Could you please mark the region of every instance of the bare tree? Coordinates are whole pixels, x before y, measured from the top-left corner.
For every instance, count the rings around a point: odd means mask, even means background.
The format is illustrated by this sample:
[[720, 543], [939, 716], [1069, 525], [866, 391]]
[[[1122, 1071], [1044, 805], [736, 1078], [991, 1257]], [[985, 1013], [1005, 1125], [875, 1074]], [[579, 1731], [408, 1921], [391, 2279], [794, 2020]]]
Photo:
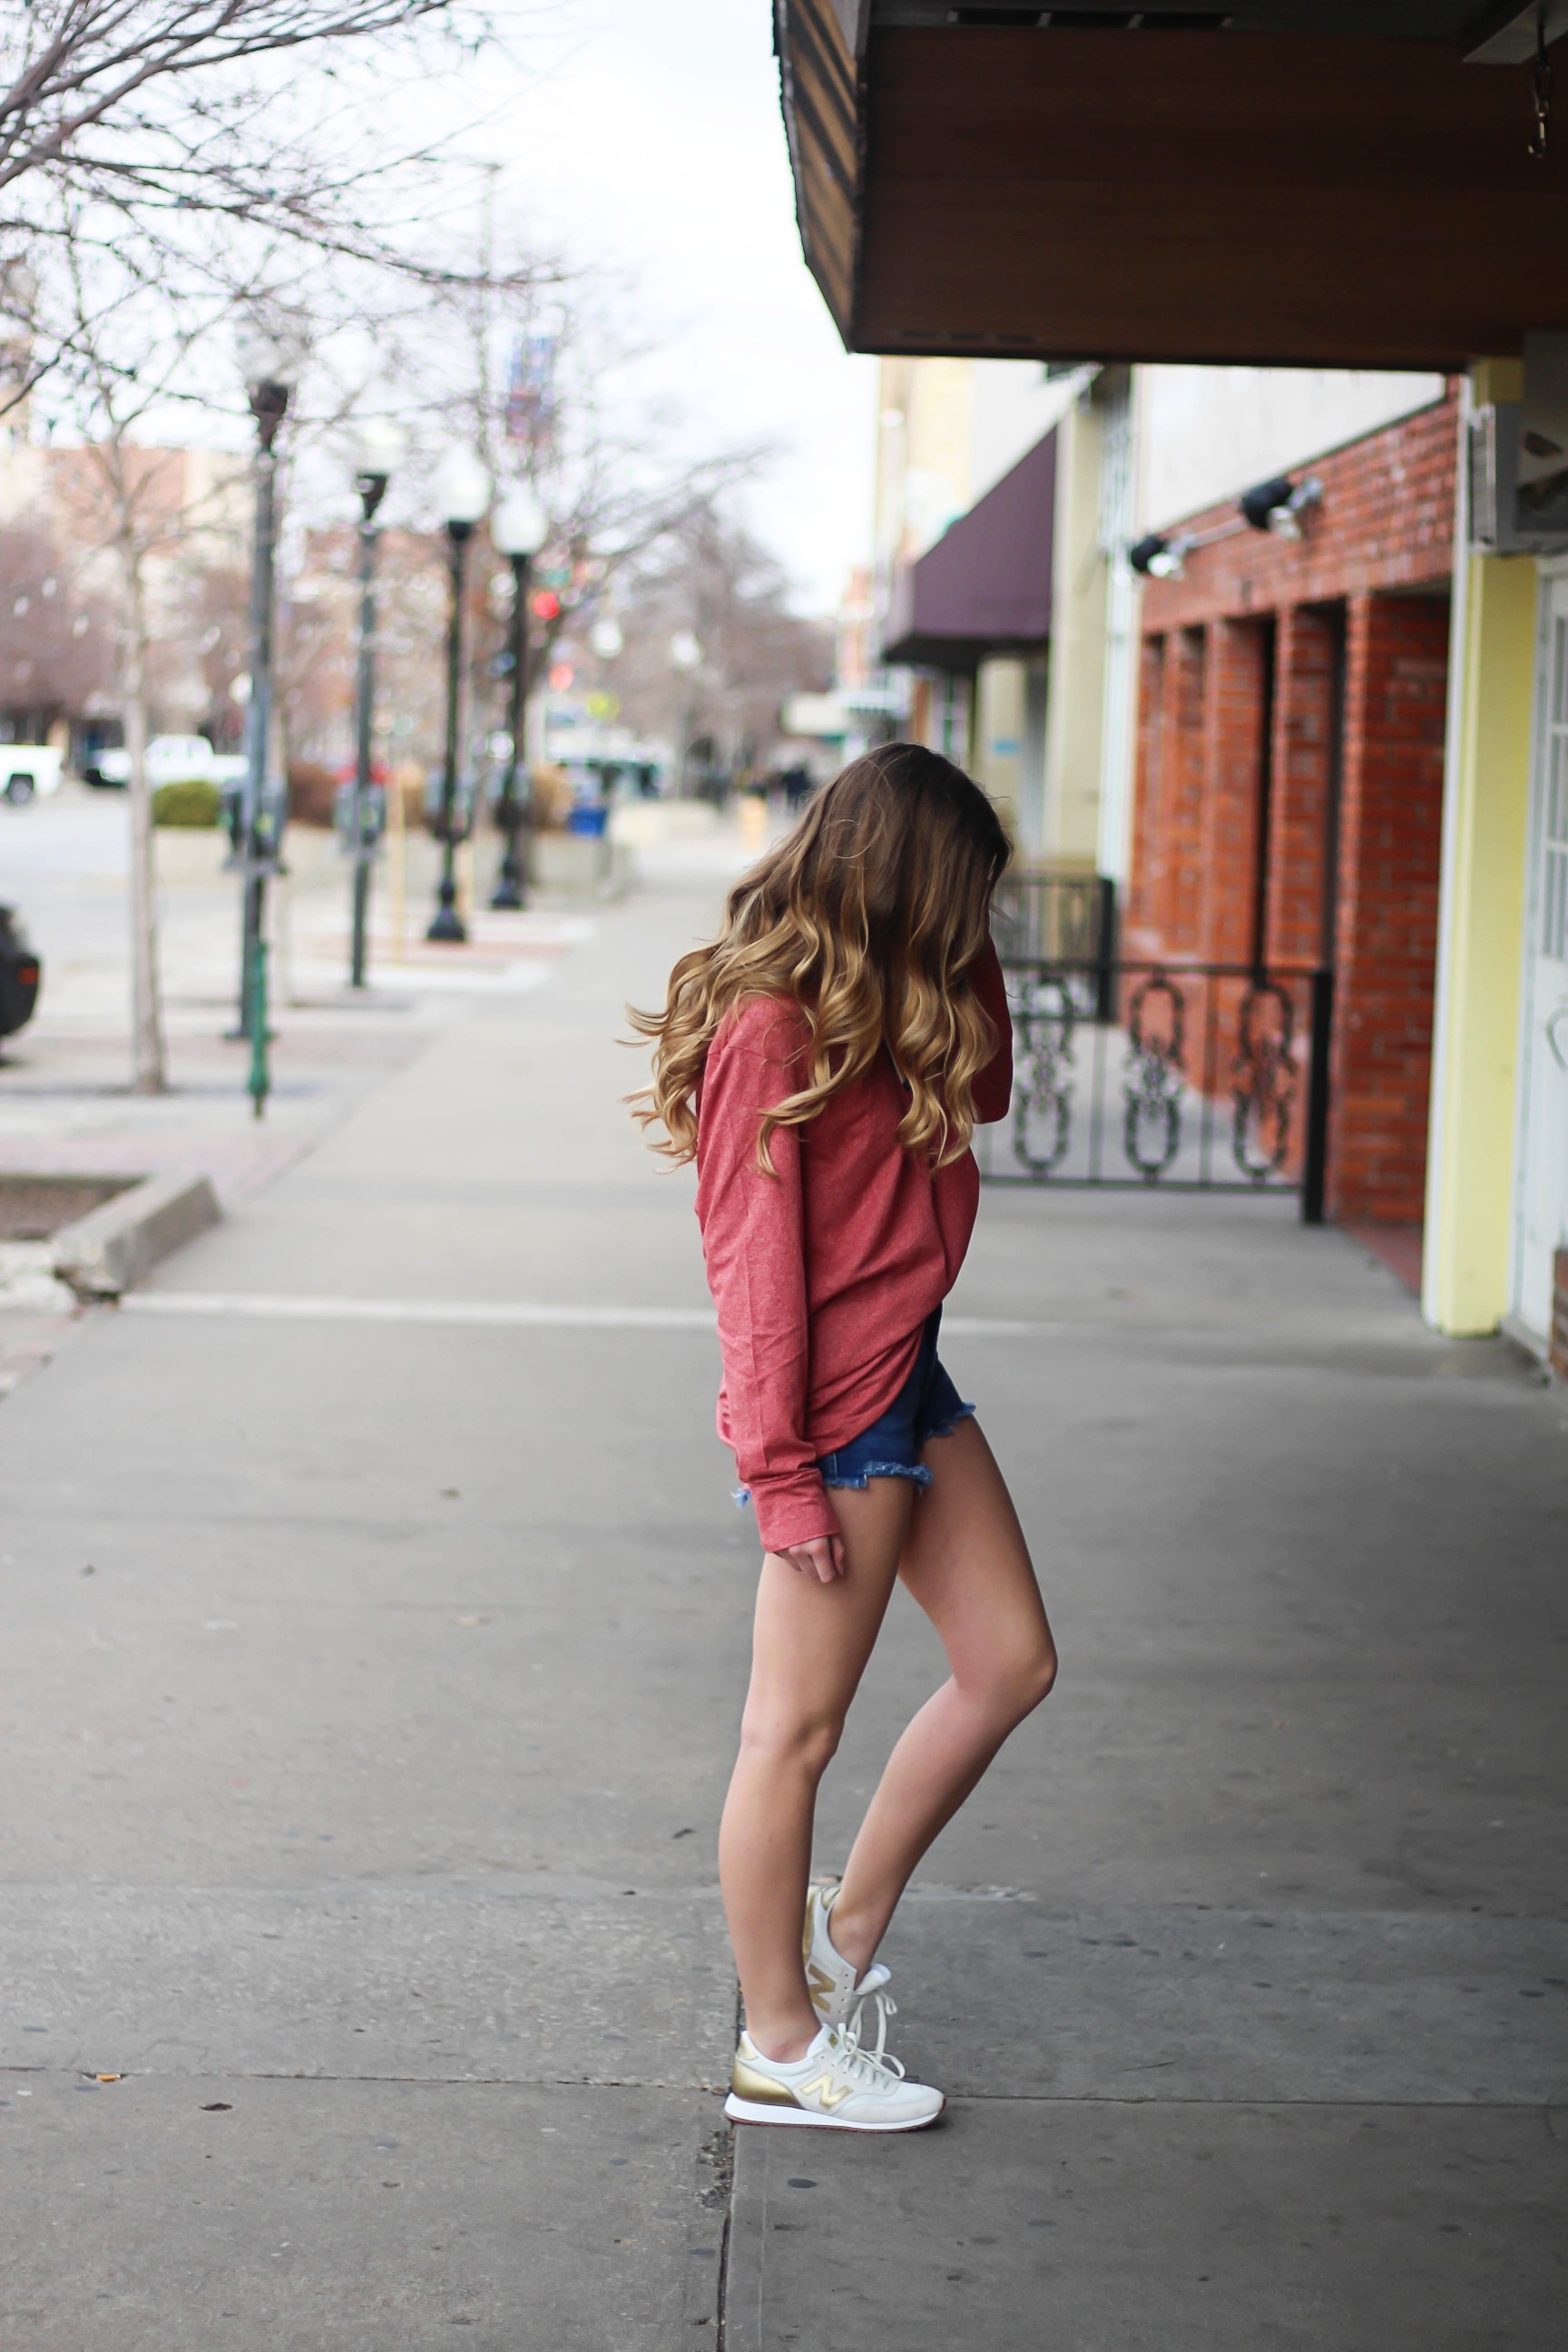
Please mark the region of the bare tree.
[[[585, 679], [617, 697], [625, 720], [638, 731], [672, 740], [681, 761], [726, 776], [752, 770], [766, 761], [779, 735], [779, 705], [793, 691], [826, 688], [834, 671], [832, 625], [792, 611], [787, 576], [736, 515], [724, 494], [700, 493], [647, 549], [624, 566], [616, 589], [625, 648], [610, 664], [595, 657], [591, 635], [574, 623], [564, 647]], [[669, 641], [679, 631], [689, 631], [702, 650], [700, 663], [684, 677], [672, 668]]]
[[148, 429], [186, 398], [203, 342], [232, 317], [235, 295], [217, 286], [198, 298], [192, 287], [153, 278], [121, 251], [110, 261], [68, 200], [61, 209], [51, 290], [55, 316], [68, 333], [71, 366], [56, 378], [56, 391], [80, 430], [79, 448], [55, 453], [53, 470], [64, 524], [79, 549], [100, 551], [111, 564], [118, 592], [121, 703], [128, 762], [131, 833], [132, 1084], [139, 1092], [160, 1092], [166, 1086], [166, 1060], [158, 982], [154, 847], [147, 769], [150, 667], [159, 602], [155, 569], [204, 534], [209, 539], [237, 521], [237, 492], [245, 472], [239, 462], [148, 444]]
[[483, 30], [478, 12], [458, 9], [454, 0], [0, 0], [0, 50], [9, 62], [10, 81], [0, 89], [0, 190], [47, 166], [65, 163], [121, 184], [123, 198], [190, 193], [178, 184], [195, 165], [198, 127], [205, 115], [209, 134], [255, 100], [235, 83], [236, 68], [308, 46], [314, 51], [370, 37], [396, 37], [422, 20], [444, 19], [457, 38], [472, 43]]

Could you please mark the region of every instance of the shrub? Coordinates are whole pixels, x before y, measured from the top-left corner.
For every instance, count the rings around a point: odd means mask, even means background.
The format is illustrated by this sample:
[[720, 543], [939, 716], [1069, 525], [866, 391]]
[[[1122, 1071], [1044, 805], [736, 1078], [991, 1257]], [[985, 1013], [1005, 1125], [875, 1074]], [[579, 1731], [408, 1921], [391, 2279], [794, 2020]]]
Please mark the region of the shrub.
[[156, 789], [153, 800], [153, 816], [155, 826], [176, 828], [216, 828], [221, 821], [222, 797], [218, 785], [207, 780], [194, 780], [168, 782]]
[[334, 803], [339, 780], [333, 770], [318, 762], [294, 759], [288, 765], [288, 806], [289, 821], [304, 825], [331, 828], [334, 821]]

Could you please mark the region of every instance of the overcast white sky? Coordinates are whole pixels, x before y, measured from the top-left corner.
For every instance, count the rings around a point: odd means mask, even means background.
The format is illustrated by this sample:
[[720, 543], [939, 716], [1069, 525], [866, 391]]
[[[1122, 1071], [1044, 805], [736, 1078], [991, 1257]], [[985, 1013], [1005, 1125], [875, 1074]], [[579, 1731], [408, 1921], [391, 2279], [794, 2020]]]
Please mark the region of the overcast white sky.
[[[795, 579], [803, 609], [832, 610], [848, 568], [869, 546], [875, 362], [846, 355], [800, 254], [771, 43], [770, 0], [555, 0], [529, 19], [519, 47], [529, 69], [472, 144], [474, 152], [505, 163], [508, 194], [536, 220], [542, 240], [633, 272], [640, 318], [677, 333], [655, 374], [678, 385], [699, 433], [705, 422], [725, 442], [779, 441], [784, 454], [750, 498], [750, 520]], [[479, 74], [487, 102], [498, 94], [494, 68]]]

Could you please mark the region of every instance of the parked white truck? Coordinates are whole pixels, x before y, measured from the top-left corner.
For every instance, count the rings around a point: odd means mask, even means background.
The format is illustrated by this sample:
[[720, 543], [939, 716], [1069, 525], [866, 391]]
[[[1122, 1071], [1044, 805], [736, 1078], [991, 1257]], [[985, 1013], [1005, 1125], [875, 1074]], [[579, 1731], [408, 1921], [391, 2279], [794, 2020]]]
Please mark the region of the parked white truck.
[[[217, 754], [205, 736], [170, 735], [154, 736], [149, 742], [146, 758], [148, 785], [153, 792], [163, 784], [205, 782], [219, 787], [242, 781], [248, 764], [244, 756]], [[89, 782], [121, 788], [129, 784], [130, 769], [129, 755], [122, 747], [101, 753], [89, 772]]]
[[7, 802], [19, 806], [54, 793], [60, 783], [63, 758], [61, 751], [43, 744], [0, 744], [0, 793]]

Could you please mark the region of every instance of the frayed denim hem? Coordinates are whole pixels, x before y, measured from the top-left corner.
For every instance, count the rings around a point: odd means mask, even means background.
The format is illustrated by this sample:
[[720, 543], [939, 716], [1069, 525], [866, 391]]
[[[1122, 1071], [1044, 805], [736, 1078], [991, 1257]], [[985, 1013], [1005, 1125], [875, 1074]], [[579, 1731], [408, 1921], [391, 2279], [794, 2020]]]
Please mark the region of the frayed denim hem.
[[924, 1465], [890, 1463], [872, 1463], [860, 1475], [837, 1475], [824, 1471], [822, 1475], [824, 1486], [829, 1488], [850, 1488], [865, 1492], [871, 1477], [904, 1477], [921, 1488], [931, 1486], [932, 1475]]
[[[864, 1492], [872, 1477], [904, 1477], [922, 1490], [932, 1483], [932, 1472], [923, 1465], [889, 1462], [872, 1462], [859, 1474], [841, 1474], [821, 1467], [824, 1486], [830, 1488], [849, 1488]], [[976, 1405], [961, 1400], [955, 1412], [929, 1429], [921, 1443], [950, 1434], [962, 1422], [975, 1415]], [[752, 1503], [752, 1490], [742, 1485], [731, 1491], [731, 1498], [737, 1508], [744, 1509]], [[824, 1463], [836, 1460], [836, 1454], [823, 1457]]]

